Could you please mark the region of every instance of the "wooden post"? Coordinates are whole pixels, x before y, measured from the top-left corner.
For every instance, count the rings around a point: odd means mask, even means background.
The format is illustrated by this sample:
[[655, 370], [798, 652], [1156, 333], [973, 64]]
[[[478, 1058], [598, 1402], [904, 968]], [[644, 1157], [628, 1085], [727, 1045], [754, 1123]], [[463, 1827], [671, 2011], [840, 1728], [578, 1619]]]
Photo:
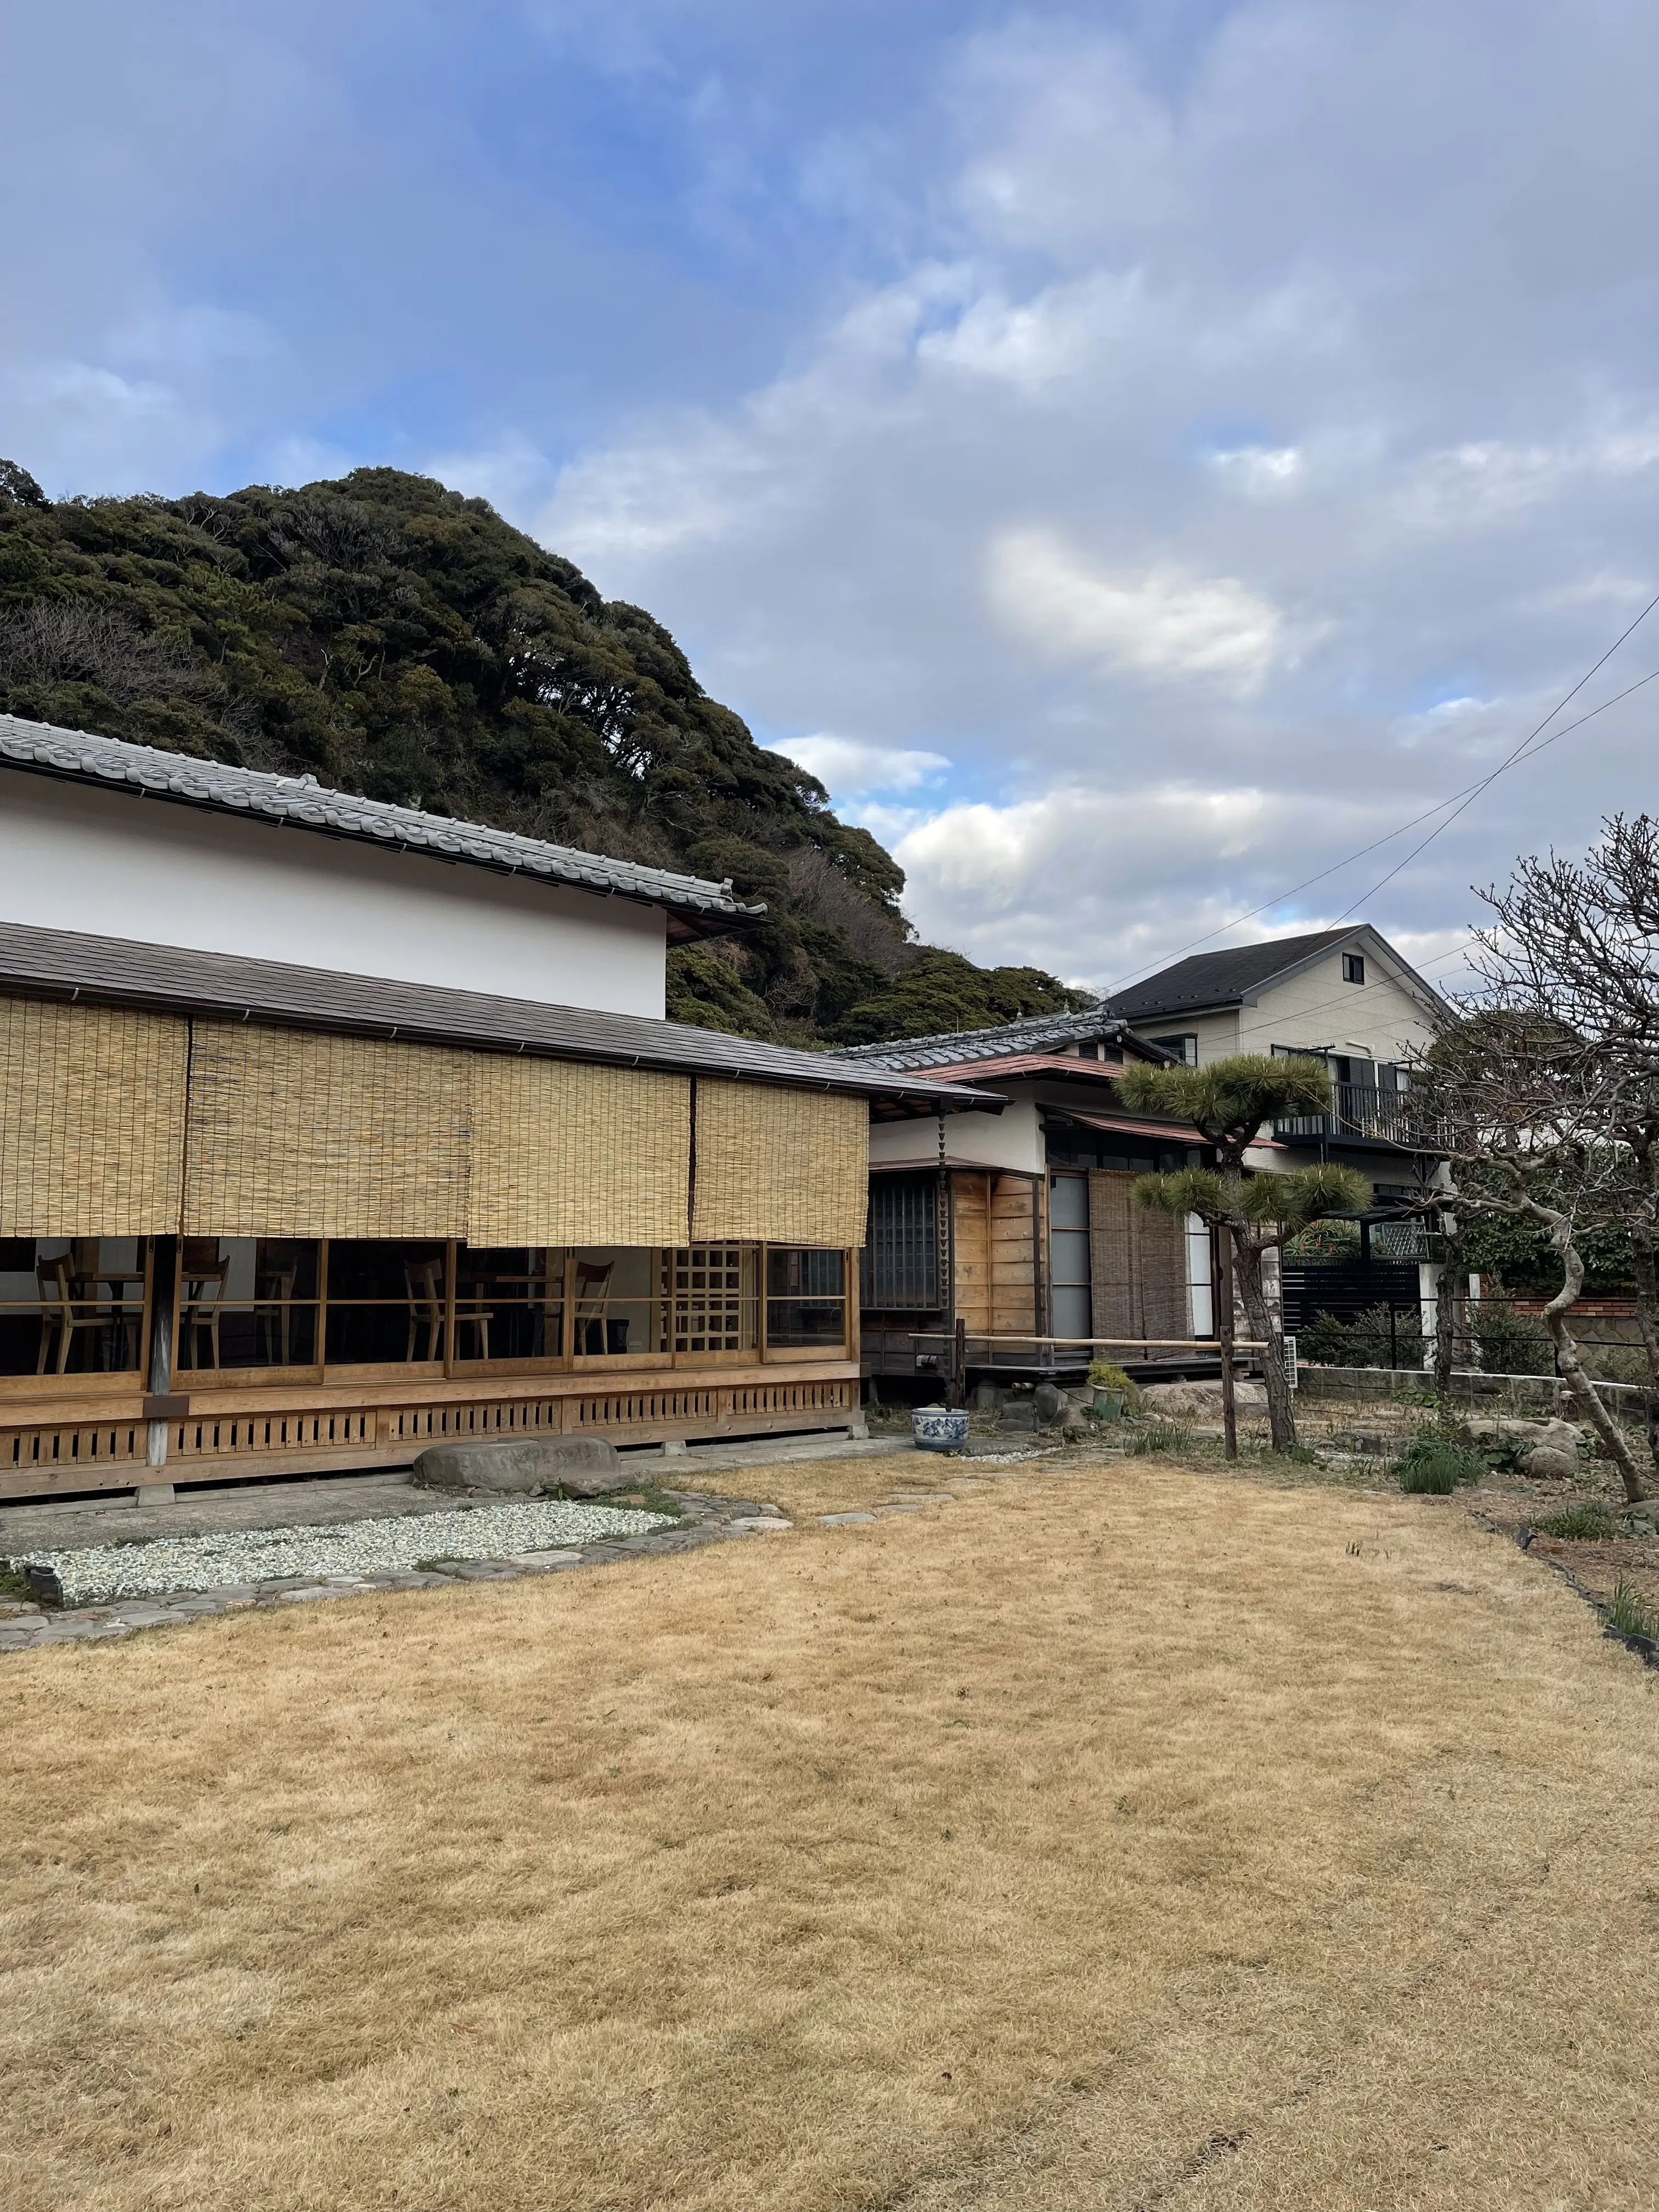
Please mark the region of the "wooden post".
[[[150, 1332], [146, 1373], [150, 1400], [166, 1400], [172, 1389], [175, 1306], [178, 1299], [180, 1243], [178, 1237], [155, 1237], [151, 1243]], [[170, 1424], [167, 1417], [152, 1417], [147, 1424], [146, 1474], [140, 1486], [156, 1502], [163, 1502], [169, 1492], [166, 1468]]]
[[965, 1318], [958, 1316], [955, 1322], [951, 1351], [951, 1373], [950, 1387], [947, 1395], [947, 1403], [958, 1408], [966, 1402], [965, 1349], [966, 1332]]
[[1235, 1328], [1233, 1249], [1231, 1230], [1224, 1224], [1218, 1235], [1221, 1290], [1218, 1331], [1220, 1350], [1224, 1455], [1229, 1463], [1237, 1461], [1237, 1413], [1233, 1356]]

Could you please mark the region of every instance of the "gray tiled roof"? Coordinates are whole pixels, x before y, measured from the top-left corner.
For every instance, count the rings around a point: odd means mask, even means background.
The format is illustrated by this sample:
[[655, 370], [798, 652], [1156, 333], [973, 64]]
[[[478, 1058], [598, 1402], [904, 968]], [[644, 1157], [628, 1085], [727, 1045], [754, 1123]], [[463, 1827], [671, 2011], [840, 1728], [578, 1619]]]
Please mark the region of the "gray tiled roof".
[[1345, 927], [1191, 956], [1154, 975], [1112, 994], [1111, 1012], [1132, 1022], [1172, 1016], [1182, 1011], [1227, 1005], [1285, 973], [1312, 957], [1360, 933], [1366, 925], [1353, 923]]
[[992, 1028], [928, 1036], [840, 1050], [842, 1058], [900, 1070], [918, 1070], [1039, 1051], [1047, 1047], [1098, 1039], [1117, 1039], [1127, 1025], [1115, 1015], [1097, 1008], [1080, 1012], [1030, 1017]]
[[167, 1012], [264, 1020], [274, 1024], [708, 1075], [860, 1095], [891, 1111], [1000, 1109], [1005, 1102], [996, 1092], [917, 1079], [836, 1055], [797, 1050], [650, 1018], [564, 1006], [217, 953], [0, 923], [0, 992], [140, 1006]]
[[698, 926], [760, 916], [766, 908], [739, 902], [730, 885], [612, 860], [527, 836], [330, 789], [307, 775], [297, 778], [240, 768], [0, 714], [0, 764], [133, 792], [222, 812], [265, 820], [398, 850], [409, 850], [663, 907]]

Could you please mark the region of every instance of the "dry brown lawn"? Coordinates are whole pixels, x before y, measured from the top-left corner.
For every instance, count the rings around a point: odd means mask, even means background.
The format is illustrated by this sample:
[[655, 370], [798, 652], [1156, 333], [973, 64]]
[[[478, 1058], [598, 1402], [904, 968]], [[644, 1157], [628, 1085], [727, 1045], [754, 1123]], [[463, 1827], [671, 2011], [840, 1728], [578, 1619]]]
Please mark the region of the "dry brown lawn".
[[1136, 1463], [1026, 1477], [951, 1508], [554, 1578], [298, 1607], [5, 1662], [0, 2198], [10, 2212], [466, 2208], [465, 2212], [720, 2212], [892, 2206], [911, 2212], [1653, 2207], [1656, 2185], [1659, 1687], [1553, 1576], [1443, 1501], [1297, 1490]]

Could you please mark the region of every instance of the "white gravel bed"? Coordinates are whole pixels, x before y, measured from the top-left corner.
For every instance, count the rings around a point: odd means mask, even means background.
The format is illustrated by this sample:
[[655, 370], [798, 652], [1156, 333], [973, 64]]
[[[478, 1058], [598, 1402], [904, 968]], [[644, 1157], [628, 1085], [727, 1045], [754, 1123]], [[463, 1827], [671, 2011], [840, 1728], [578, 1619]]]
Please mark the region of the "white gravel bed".
[[578, 1546], [645, 1534], [672, 1524], [670, 1516], [643, 1510], [573, 1502], [527, 1500], [397, 1517], [137, 1541], [64, 1550], [39, 1549], [15, 1556], [12, 1565], [40, 1565], [56, 1571], [66, 1606], [184, 1591], [206, 1591], [272, 1579], [314, 1578], [409, 1571], [424, 1561], [499, 1559], [515, 1553]]

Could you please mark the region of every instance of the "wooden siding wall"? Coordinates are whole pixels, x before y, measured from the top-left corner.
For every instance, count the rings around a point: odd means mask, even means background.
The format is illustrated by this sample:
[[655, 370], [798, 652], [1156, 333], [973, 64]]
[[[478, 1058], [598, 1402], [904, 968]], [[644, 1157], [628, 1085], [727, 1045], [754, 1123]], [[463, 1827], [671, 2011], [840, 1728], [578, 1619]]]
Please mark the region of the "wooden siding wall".
[[952, 1177], [955, 1311], [970, 1334], [1033, 1334], [1041, 1326], [1037, 1297], [1039, 1214], [1042, 1186], [1038, 1179], [1011, 1172], [956, 1170]]
[[1090, 1171], [1091, 1272], [1095, 1335], [1103, 1337], [1185, 1339], [1191, 1334], [1186, 1276], [1185, 1224], [1182, 1218], [1135, 1206], [1132, 1194], [1135, 1175], [1111, 1170]]

